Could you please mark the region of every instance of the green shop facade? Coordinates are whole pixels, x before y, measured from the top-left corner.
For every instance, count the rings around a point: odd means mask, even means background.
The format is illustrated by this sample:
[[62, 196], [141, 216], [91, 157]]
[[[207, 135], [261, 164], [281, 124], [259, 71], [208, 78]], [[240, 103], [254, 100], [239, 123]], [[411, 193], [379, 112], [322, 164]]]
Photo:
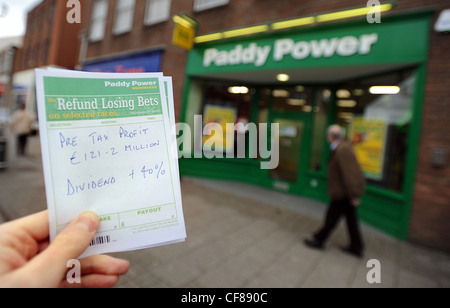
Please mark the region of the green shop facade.
[[[358, 214], [363, 221], [400, 239], [407, 239], [415, 180], [424, 96], [425, 79], [432, 11], [385, 16], [379, 24], [370, 24], [365, 19], [279, 31], [270, 31], [238, 38], [213, 41], [195, 45], [188, 57], [181, 121], [195, 127], [195, 116], [202, 115], [203, 126], [209, 123], [268, 123], [269, 135], [279, 134], [279, 163], [276, 169], [261, 169], [261, 162], [268, 158], [262, 155], [252, 156], [252, 149], [258, 146], [245, 130], [224, 133], [225, 139], [240, 134], [246, 137], [246, 158], [211, 158], [203, 151], [202, 143], [194, 140], [195, 134], [180, 133], [185, 140], [180, 148], [186, 157], [180, 160], [181, 175], [248, 183], [325, 202], [329, 202], [327, 194], [327, 161], [330, 153], [326, 138], [327, 126], [337, 123], [345, 128], [347, 138], [353, 142], [357, 156], [367, 178], [367, 190]], [[279, 124], [279, 132], [269, 131], [272, 123]], [[237, 151], [224, 145], [219, 151]], [[192, 148], [182, 147], [186, 144], [194, 144]], [[203, 143], [209, 136], [203, 136]]]

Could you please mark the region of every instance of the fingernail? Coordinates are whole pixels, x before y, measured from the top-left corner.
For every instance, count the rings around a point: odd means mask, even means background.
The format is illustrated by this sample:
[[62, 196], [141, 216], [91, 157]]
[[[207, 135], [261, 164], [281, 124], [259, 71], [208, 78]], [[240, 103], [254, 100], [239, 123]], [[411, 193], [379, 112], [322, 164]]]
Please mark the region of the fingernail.
[[82, 214], [73, 222], [77, 225], [87, 229], [89, 233], [96, 232], [99, 223], [99, 219], [96, 213], [92, 212], [86, 212]]

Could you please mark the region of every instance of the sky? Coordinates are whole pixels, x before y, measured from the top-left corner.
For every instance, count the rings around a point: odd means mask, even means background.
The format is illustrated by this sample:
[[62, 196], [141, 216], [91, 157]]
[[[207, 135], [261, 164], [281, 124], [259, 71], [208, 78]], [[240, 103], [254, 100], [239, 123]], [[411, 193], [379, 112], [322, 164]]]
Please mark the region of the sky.
[[[25, 35], [26, 19], [26, 15], [29, 10], [33, 8], [39, 3], [44, 0], [0, 0], [0, 7], [6, 4], [7, 8], [6, 16], [0, 16], [0, 39], [7, 37]], [[0, 15], [2, 11], [0, 8]]]

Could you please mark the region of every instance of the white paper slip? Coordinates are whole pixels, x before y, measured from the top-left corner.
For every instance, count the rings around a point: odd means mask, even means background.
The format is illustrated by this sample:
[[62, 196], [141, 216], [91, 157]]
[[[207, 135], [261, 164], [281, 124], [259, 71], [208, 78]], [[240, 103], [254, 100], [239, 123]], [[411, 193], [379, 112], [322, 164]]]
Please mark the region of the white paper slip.
[[173, 112], [173, 93], [166, 93], [166, 89], [172, 90], [171, 79], [157, 73], [123, 74], [84, 73], [61, 70], [36, 70], [37, 95], [43, 163], [50, 223], [50, 234], [51, 240], [69, 223], [82, 212], [93, 211], [100, 216], [100, 227], [90, 246], [81, 257], [98, 254], [132, 250], [184, 241], [186, 237], [181, 195]]

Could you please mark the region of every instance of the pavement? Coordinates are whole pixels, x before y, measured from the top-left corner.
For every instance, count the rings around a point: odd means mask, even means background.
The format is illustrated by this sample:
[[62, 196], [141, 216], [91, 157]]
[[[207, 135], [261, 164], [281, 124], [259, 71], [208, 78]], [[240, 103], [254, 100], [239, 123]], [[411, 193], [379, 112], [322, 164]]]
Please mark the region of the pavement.
[[[357, 259], [341, 252], [340, 247], [347, 245], [347, 234], [344, 224], [340, 225], [323, 251], [312, 250], [303, 246], [303, 239], [320, 226], [326, 206], [317, 202], [245, 184], [189, 178], [183, 178], [181, 183], [183, 204], [188, 237], [186, 242], [144, 250], [113, 254], [118, 257], [128, 259], [131, 263], [131, 270], [119, 281], [118, 288], [142, 287], [157, 288], [322, 288], [395, 288], [450, 287], [450, 255], [445, 253], [394, 239], [366, 225], [361, 226], [367, 249], [364, 259]], [[7, 169], [0, 171], [0, 223], [47, 209], [39, 142], [39, 138], [30, 138], [28, 157], [17, 158], [10, 152]], [[381, 284], [369, 284], [367, 278], [369, 271], [368, 262], [371, 258], [380, 261]]]

